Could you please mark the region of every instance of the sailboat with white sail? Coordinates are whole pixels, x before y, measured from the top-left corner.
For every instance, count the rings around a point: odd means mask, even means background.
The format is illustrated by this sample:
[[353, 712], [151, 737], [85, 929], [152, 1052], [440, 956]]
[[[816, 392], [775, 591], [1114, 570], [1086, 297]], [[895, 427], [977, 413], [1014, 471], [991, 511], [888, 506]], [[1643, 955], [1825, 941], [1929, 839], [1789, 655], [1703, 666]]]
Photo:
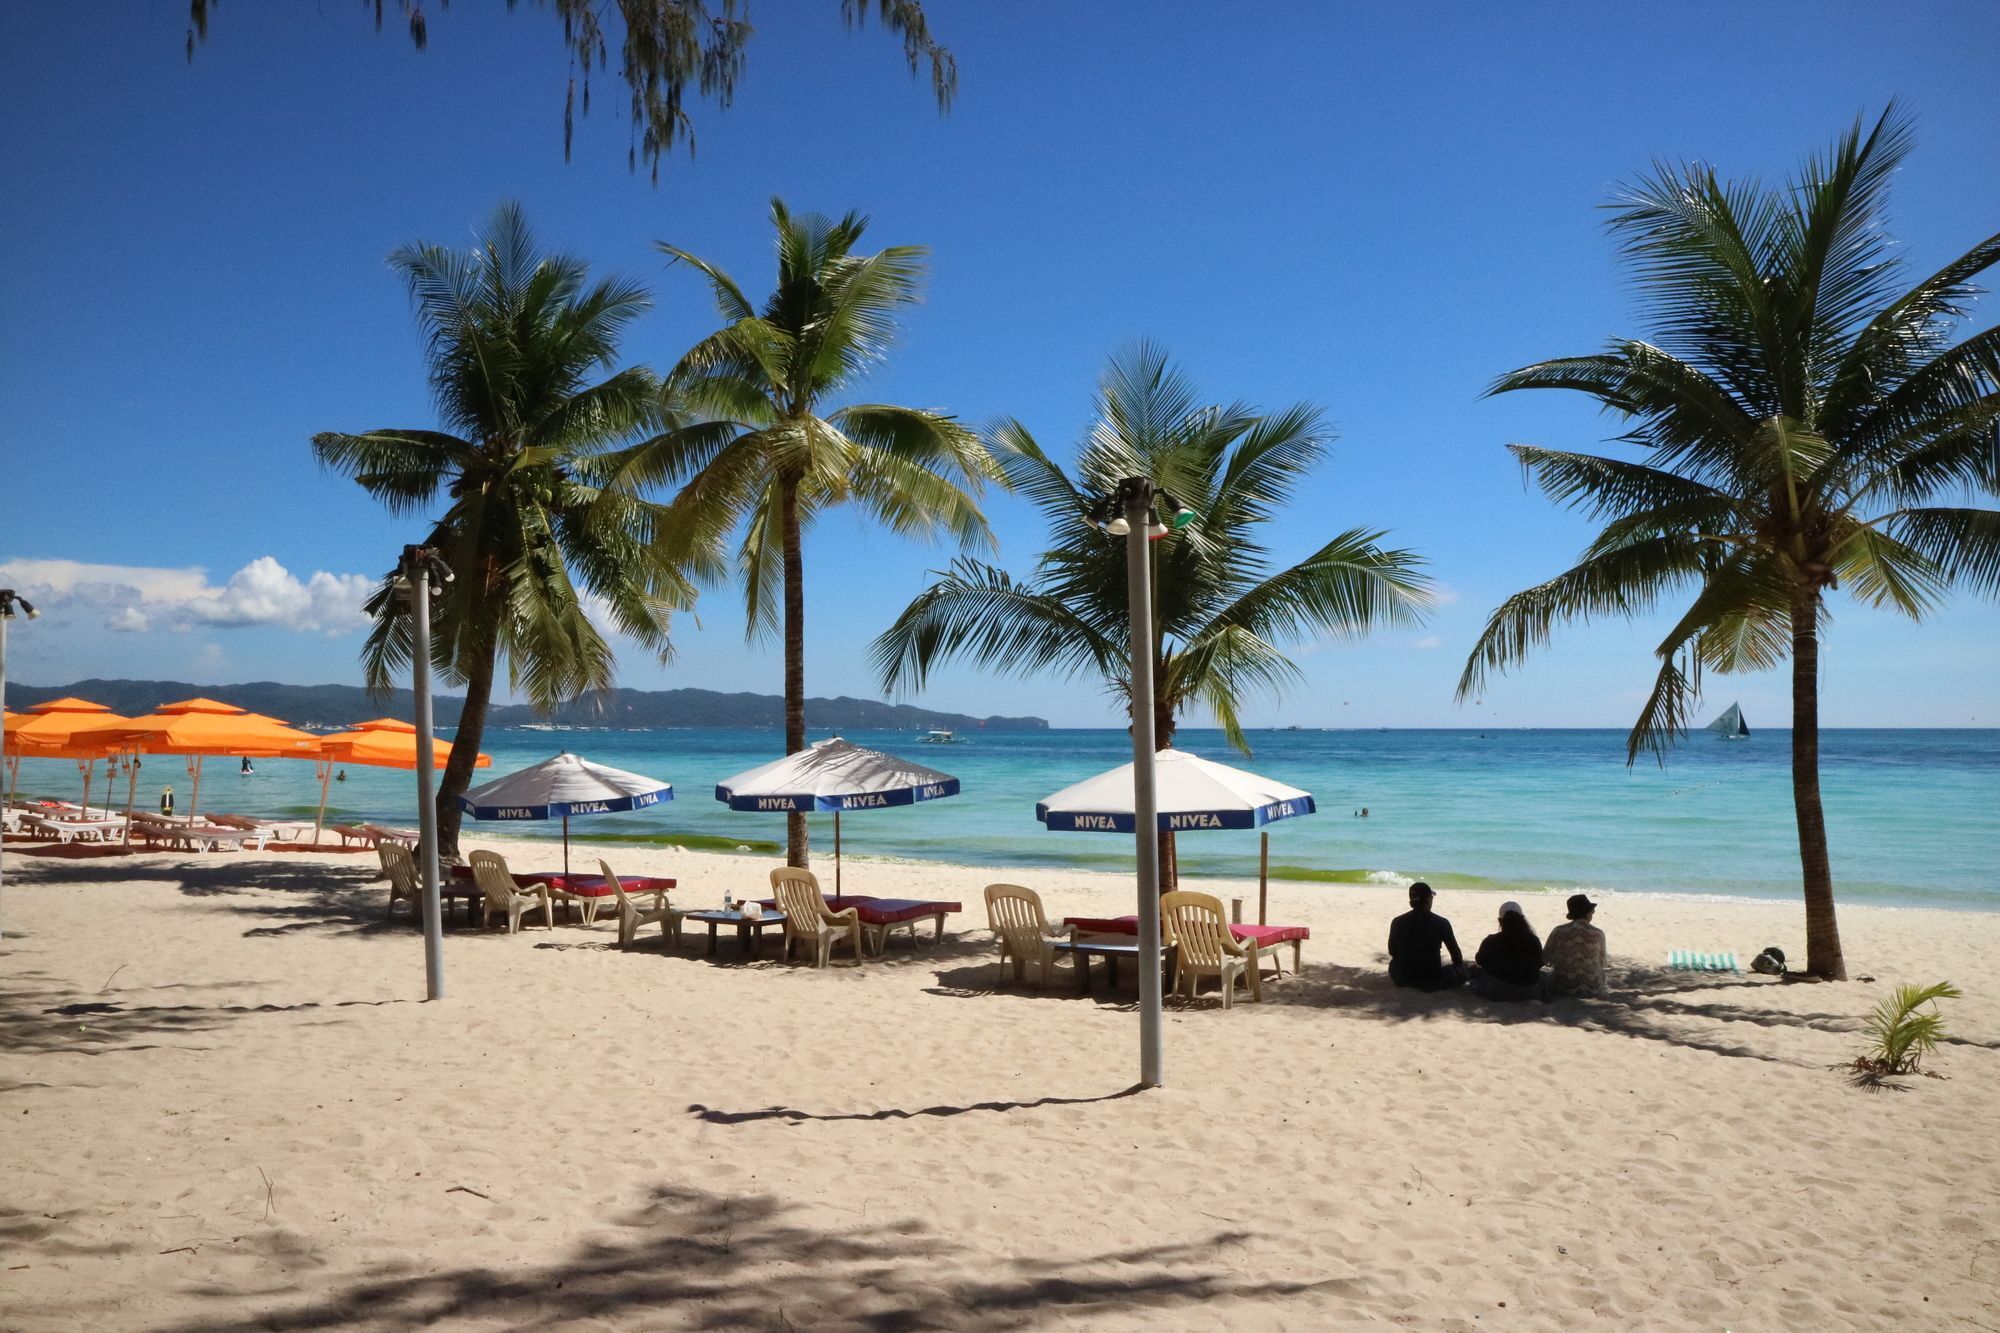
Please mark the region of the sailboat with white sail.
[[1726, 710], [1707, 726], [1706, 730], [1717, 733], [1724, 740], [1747, 740], [1751, 735], [1739, 704], [1733, 703]]

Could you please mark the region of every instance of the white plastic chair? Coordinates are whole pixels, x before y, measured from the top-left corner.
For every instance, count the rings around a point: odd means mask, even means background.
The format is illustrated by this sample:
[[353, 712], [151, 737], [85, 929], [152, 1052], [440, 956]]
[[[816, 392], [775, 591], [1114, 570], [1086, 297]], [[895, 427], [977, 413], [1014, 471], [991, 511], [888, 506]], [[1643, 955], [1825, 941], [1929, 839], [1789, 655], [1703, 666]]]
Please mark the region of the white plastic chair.
[[1261, 1001], [1258, 946], [1239, 941], [1232, 935], [1220, 900], [1214, 895], [1179, 889], [1161, 896], [1160, 907], [1165, 942], [1175, 947], [1174, 989], [1193, 1000], [1199, 980], [1212, 977], [1218, 981], [1224, 1009], [1231, 1007], [1236, 983], [1247, 980], [1252, 1001]]
[[[482, 895], [482, 927], [495, 913], [505, 914], [508, 934], [519, 932], [524, 912], [537, 907], [543, 912], [547, 928], [553, 930], [553, 911], [551, 899], [545, 886], [539, 885], [525, 891], [515, 882], [502, 855], [484, 850], [471, 852], [468, 858], [476, 885]], [[386, 842], [378, 845], [378, 849], [398, 844]]]
[[826, 967], [834, 942], [851, 937], [857, 966], [864, 962], [863, 945], [864, 933], [857, 909], [850, 907], [837, 913], [828, 909], [816, 877], [809, 870], [781, 867], [770, 872], [770, 882], [780, 910], [786, 914], [784, 957], [789, 961], [795, 944], [809, 942], [816, 951], [815, 967]]
[[1016, 885], [1000, 883], [987, 886], [984, 891], [990, 930], [997, 939], [1002, 968], [1012, 958], [1015, 984], [1023, 984], [1026, 965], [1033, 963], [1039, 984], [1048, 986], [1060, 956], [1054, 945], [1074, 937], [1074, 926], [1052, 927], [1047, 920], [1041, 900], [1035, 891]]
[[389, 898], [385, 916], [392, 916], [397, 901], [407, 901], [413, 917], [420, 916], [422, 900], [418, 874], [413, 855], [407, 847], [397, 843], [382, 843], [376, 847], [382, 875], [389, 883]]
[[664, 888], [637, 891], [640, 897], [651, 896], [651, 907], [641, 907], [626, 890], [607, 862], [600, 860], [600, 871], [613, 891], [619, 910], [619, 944], [621, 948], [630, 947], [640, 929], [649, 924], [659, 922], [670, 947], [678, 948], [684, 911], [668, 905], [668, 891]]

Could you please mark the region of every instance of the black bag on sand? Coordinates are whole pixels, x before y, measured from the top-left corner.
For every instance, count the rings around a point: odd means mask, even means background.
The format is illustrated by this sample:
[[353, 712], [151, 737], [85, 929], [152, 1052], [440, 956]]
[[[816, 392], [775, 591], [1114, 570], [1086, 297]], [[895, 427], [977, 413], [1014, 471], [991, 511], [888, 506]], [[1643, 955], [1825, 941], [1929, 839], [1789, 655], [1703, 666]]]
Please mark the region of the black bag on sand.
[[1753, 971], [1762, 974], [1782, 976], [1788, 972], [1784, 951], [1776, 946], [1771, 946], [1766, 948], [1753, 959], [1751, 966]]

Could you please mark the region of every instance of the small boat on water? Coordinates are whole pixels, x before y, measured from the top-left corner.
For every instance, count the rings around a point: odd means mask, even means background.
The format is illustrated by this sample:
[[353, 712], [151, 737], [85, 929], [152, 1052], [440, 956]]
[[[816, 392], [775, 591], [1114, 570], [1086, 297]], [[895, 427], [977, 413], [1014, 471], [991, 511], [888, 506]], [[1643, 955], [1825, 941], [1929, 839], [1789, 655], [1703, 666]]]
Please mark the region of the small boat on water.
[[1751, 736], [1739, 704], [1732, 703], [1729, 708], [1708, 725], [1706, 730], [1717, 733], [1722, 740], [1746, 740]]
[[960, 743], [953, 730], [941, 728], [932, 728], [921, 739], [922, 743], [939, 744], [953, 744]]

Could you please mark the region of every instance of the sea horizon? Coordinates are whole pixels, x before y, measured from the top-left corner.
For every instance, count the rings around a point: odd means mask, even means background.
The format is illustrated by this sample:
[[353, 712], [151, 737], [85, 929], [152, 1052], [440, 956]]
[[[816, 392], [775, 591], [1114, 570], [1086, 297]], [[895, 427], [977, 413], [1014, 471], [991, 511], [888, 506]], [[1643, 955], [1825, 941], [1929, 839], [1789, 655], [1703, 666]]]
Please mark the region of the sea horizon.
[[[1627, 765], [1624, 728], [1482, 727], [1252, 728], [1252, 755], [1240, 755], [1216, 728], [1182, 727], [1180, 748], [1312, 791], [1318, 813], [1268, 827], [1273, 884], [1430, 882], [1442, 892], [1642, 894], [1689, 900], [1796, 900], [1800, 893], [1790, 786], [1788, 728], [1762, 728], [1737, 744], [1698, 731], [1671, 751], [1663, 767], [1647, 756]], [[1822, 728], [1822, 777], [1840, 902], [2000, 911], [1980, 850], [2000, 776], [2000, 728], [1847, 728]], [[1131, 838], [1048, 832], [1034, 820], [1033, 803], [1063, 786], [1131, 759], [1123, 728], [1054, 728], [962, 734], [955, 744], [928, 744], [914, 731], [845, 731], [846, 738], [942, 769], [962, 779], [961, 796], [914, 807], [853, 814], [843, 820], [843, 850], [857, 859], [1115, 871], [1132, 866]], [[646, 811], [574, 820], [572, 860], [627, 845], [776, 855], [784, 834], [780, 818], [730, 811], [712, 798], [716, 782], [783, 752], [778, 729], [518, 727], [489, 730], [481, 743], [494, 765], [475, 774], [474, 786], [565, 749], [673, 783], [676, 798]], [[246, 778], [227, 758], [204, 765], [201, 808], [310, 819], [320, 800], [313, 765], [293, 760], [257, 760]], [[412, 774], [350, 766], [329, 792], [327, 821], [415, 822]], [[1256, 878], [1256, 833], [1184, 833], [1178, 842], [1184, 880]], [[23, 760], [21, 791], [76, 799], [81, 779], [69, 761]], [[149, 809], [170, 784], [185, 811], [192, 787], [178, 758], [148, 759], [135, 799]], [[466, 834], [546, 841], [559, 857], [560, 824], [467, 822]], [[815, 865], [832, 853], [831, 816], [812, 817]]]

